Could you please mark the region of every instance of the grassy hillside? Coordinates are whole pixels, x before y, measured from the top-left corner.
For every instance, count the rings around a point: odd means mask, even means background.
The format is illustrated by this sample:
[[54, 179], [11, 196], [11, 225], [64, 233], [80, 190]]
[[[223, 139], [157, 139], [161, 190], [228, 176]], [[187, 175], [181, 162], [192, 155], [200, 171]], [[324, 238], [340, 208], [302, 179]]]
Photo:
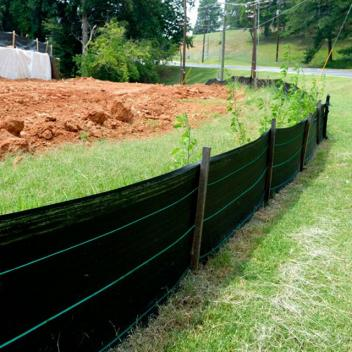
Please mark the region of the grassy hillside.
[[339, 78], [327, 78], [327, 88], [332, 97], [332, 108], [329, 124], [329, 141], [323, 143], [307, 170], [301, 174], [293, 184], [283, 191], [242, 230], [197, 274], [189, 274], [182, 283], [182, 288], [170, 298], [168, 304], [161, 308], [160, 315], [145, 328], [140, 328], [115, 351], [125, 352], [199, 352], [268, 351], [352, 351], [352, 345], [352, 257], [351, 216], [352, 172], [352, 155], [350, 145], [352, 134], [352, 121], [350, 117], [352, 94], [351, 80]]
[[[266, 39], [261, 34], [258, 50], [258, 64], [265, 66], [280, 66], [283, 61], [284, 53], [288, 51], [290, 58], [289, 66], [293, 66], [297, 64], [301, 64], [304, 57], [304, 53], [310, 40], [305, 37], [293, 38], [284, 38], [281, 40], [280, 55], [280, 59], [278, 63], [275, 62], [276, 48], [276, 36]], [[252, 41], [249, 31], [237, 30], [228, 30], [226, 34], [226, 64], [241, 65], [249, 65], [251, 61], [252, 49]], [[220, 63], [221, 39], [221, 32], [207, 34], [206, 45], [206, 58], [205, 63], [216, 64]], [[194, 47], [188, 51], [188, 61], [196, 63], [201, 63], [203, 35], [194, 35]], [[352, 67], [352, 60], [348, 61], [343, 58], [338, 54], [338, 50], [346, 47], [351, 46], [351, 41], [347, 40], [338, 43], [334, 55], [336, 61], [331, 64], [330, 67], [345, 68]], [[314, 67], [321, 67], [325, 61], [328, 51], [326, 43], [321, 49], [309, 66]]]

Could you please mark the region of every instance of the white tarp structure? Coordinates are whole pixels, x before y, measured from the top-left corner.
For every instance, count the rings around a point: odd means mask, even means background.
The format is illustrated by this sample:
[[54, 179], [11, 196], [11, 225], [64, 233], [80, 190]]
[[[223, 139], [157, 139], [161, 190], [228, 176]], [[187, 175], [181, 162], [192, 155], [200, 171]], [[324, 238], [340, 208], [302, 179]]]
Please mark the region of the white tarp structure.
[[48, 54], [14, 48], [4, 47], [0, 47], [0, 77], [11, 79], [24, 79], [28, 78], [35, 79], [51, 80], [52, 76], [50, 58]]

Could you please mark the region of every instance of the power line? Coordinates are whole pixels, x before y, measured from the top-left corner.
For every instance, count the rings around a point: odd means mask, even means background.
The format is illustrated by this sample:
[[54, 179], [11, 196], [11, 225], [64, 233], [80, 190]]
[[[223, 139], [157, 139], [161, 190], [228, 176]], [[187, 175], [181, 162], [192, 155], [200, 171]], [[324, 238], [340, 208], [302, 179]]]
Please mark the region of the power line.
[[286, 10], [281, 11], [280, 14], [278, 14], [270, 19], [271, 20], [264, 21], [266, 22], [261, 23], [260, 27], [264, 26], [266, 24], [271, 22], [275, 19], [289, 12], [298, 7], [304, 3], [308, 1], [309, 0], [304, 0], [299, 3]]
[[350, 14], [352, 9], [352, 1], [351, 4], [348, 10], [344, 20], [340, 28], [337, 36], [329, 53], [327, 58], [325, 62], [322, 70], [324, 71], [325, 70], [331, 56], [339, 38]]

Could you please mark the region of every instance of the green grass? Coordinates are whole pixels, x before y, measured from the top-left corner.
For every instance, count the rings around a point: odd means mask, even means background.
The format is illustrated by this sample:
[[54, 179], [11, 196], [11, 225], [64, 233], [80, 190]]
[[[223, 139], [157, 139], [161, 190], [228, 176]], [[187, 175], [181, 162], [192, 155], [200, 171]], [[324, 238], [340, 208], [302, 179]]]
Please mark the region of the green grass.
[[352, 351], [352, 239], [351, 235], [352, 155], [350, 144], [352, 136], [352, 122], [350, 118], [352, 95], [352, 83], [349, 79], [327, 78], [328, 91], [332, 96], [332, 109], [329, 122], [329, 141], [322, 144], [308, 169], [299, 175], [296, 181], [273, 199], [269, 206], [257, 213], [252, 221], [242, 230], [214, 257], [196, 274], [190, 274], [184, 279], [178, 292], [171, 296], [167, 304], [161, 307], [159, 316], [150, 322], [148, 328], [138, 328], [116, 351], [150, 352], [235, 351]]
[[[309, 44], [309, 40], [305, 37], [295, 38], [282, 38], [280, 50], [279, 63], [276, 62], [276, 37], [272, 36], [267, 39], [261, 34], [258, 50], [258, 65], [269, 66], [280, 66], [283, 62], [285, 52], [288, 52], [290, 57], [289, 64], [291, 66], [299, 65], [303, 66], [304, 53]], [[251, 62], [252, 48], [252, 41], [249, 31], [237, 30], [228, 30], [226, 34], [226, 44], [225, 63], [235, 65], [247, 65]], [[206, 43], [209, 41], [209, 48], [205, 63], [214, 64], [219, 64], [220, 60], [221, 32], [209, 33]], [[339, 41], [334, 54], [335, 61], [330, 64], [329, 67], [344, 68], [352, 68], [352, 60], [348, 60], [342, 57], [337, 51], [351, 46], [350, 40]], [[187, 55], [189, 61], [195, 63], [201, 63], [203, 35], [194, 35], [194, 48], [189, 49]], [[308, 66], [313, 67], [322, 67], [326, 59], [328, 52], [327, 43], [325, 43]], [[174, 60], [178, 60], [177, 56]]]
[[[290, 186], [283, 191], [242, 230], [213, 258], [196, 274], [190, 274], [184, 279], [178, 292], [170, 297], [168, 303], [160, 308], [160, 315], [145, 328], [139, 328], [116, 351], [152, 352], [165, 351], [210, 351], [352, 351], [352, 254], [351, 220], [352, 168], [352, 154], [350, 146], [352, 135], [352, 121], [350, 117], [352, 94], [352, 84], [349, 79], [327, 78], [328, 91], [332, 96], [332, 110], [329, 122], [329, 142], [324, 142], [308, 169]], [[18, 164], [13, 157], [0, 163], [0, 211], [4, 213], [82, 196], [118, 187], [168, 171], [172, 169], [170, 153], [178, 141], [179, 133], [173, 132], [164, 136], [141, 140], [128, 140], [120, 143], [98, 142], [89, 147], [82, 145], [68, 145], [41, 155], [26, 156]], [[234, 147], [233, 137], [228, 127], [229, 117], [215, 116], [195, 131], [200, 146], [211, 145], [215, 154]], [[215, 70], [191, 70], [188, 82], [213, 78]], [[258, 117], [254, 103], [249, 105], [247, 112], [251, 124], [256, 125]], [[170, 83], [176, 79], [175, 69], [166, 71]], [[193, 160], [199, 159], [200, 147]], [[266, 89], [259, 94], [271, 94]], [[258, 131], [253, 126], [253, 138]]]
[[[131, 139], [119, 142], [99, 141], [90, 146], [83, 144], [69, 144], [41, 154], [33, 155], [23, 155], [23, 159], [18, 163], [18, 157], [10, 157], [0, 162], [0, 214], [18, 211], [67, 200], [118, 188], [171, 171], [175, 168], [171, 154], [172, 150], [179, 144], [181, 131], [173, 131], [162, 136], [152, 137], [143, 140]], [[211, 146], [213, 155], [235, 148], [236, 144], [234, 136], [230, 129], [230, 116], [213, 114], [198, 128], [191, 132], [199, 142], [191, 161], [196, 161], [201, 158], [201, 146]], [[242, 113], [251, 138], [259, 137], [259, 122], [261, 118], [261, 114], [256, 107], [255, 98], [259, 94], [251, 89], [245, 89], [248, 103]], [[260, 96], [267, 97], [271, 95], [271, 90], [267, 89], [260, 92]]]

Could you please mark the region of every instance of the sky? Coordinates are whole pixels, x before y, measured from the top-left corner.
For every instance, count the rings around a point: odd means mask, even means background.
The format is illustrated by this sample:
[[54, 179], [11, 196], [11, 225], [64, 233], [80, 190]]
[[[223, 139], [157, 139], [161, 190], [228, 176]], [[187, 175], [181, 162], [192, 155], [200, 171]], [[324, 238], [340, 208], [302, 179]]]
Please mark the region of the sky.
[[[199, 0], [195, 0], [195, 4], [192, 8], [188, 8], [188, 15], [190, 19], [192, 27], [193, 26], [194, 26], [196, 22], [197, 17], [197, 13], [199, 5]], [[223, 5], [223, 1], [219, 1], [219, 3]]]
[[197, 16], [197, 12], [199, 4], [199, 0], [195, 0], [195, 6], [190, 9], [189, 11], [189, 15], [192, 27], [193, 26], [194, 26], [196, 22]]

